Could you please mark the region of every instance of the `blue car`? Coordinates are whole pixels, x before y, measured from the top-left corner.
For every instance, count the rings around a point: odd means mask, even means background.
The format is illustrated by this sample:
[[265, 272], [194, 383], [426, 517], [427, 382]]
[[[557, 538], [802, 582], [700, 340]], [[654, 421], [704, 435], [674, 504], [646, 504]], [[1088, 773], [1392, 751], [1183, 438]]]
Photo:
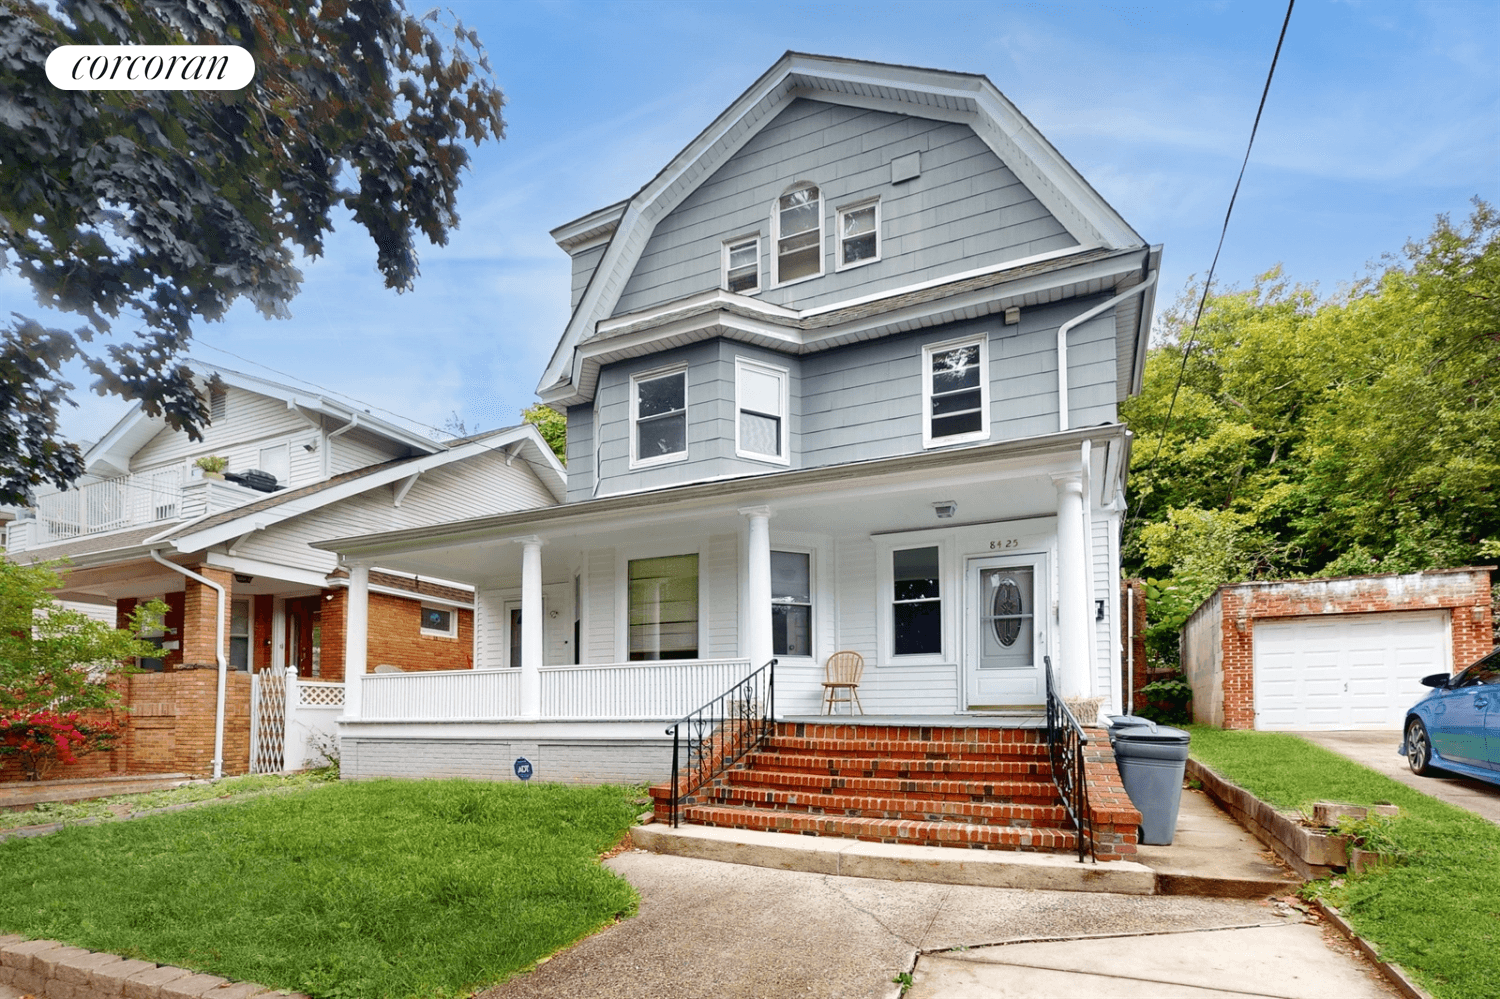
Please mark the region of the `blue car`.
[[1413, 773], [1424, 776], [1447, 772], [1500, 784], [1500, 647], [1457, 675], [1435, 674], [1422, 678], [1421, 683], [1434, 689], [1407, 712], [1401, 749]]

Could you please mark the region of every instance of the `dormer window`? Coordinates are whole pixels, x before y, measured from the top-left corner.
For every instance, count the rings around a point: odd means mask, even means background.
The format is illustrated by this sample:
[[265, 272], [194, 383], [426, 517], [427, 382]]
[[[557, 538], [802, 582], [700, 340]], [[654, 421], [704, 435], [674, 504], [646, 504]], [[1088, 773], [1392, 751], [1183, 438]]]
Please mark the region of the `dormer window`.
[[779, 198], [775, 215], [776, 229], [776, 285], [784, 284], [821, 275], [823, 263], [822, 242], [822, 211], [820, 190], [817, 186], [806, 185], [793, 188]]
[[724, 288], [732, 293], [752, 295], [759, 291], [759, 271], [760, 237], [757, 235], [725, 242], [723, 253]]
[[638, 467], [680, 460], [687, 458], [686, 431], [686, 367], [680, 366], [673, 369], [661, 370], [631, 376], [631, 440], [632, 444], [631, 467]]

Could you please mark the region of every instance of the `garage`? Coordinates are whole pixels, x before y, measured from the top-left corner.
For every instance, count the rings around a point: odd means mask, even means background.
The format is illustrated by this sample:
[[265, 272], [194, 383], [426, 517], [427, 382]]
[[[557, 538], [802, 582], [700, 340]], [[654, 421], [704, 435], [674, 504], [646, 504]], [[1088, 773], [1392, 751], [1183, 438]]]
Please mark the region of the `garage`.
[[1234, 729], [1297, 730], [1400, 730], [1406, 708], [1422, 696], [1421, 676], [1461, 669], [1489, 652], [1495, 644], [1490, 565], [1402, 574], [1299, 580], [1249, 581], [1221, 586], [1193, 612], [1181, 629], [1181, 667], [1193, 691], [1192, 710], [1195, 722]]
[[1451, 672], [1448, 615], [1447, 611], [1344, 615], [1256, 622], [1253, 644], [1256, 728], [1263, 730], [1295, 730], [1400, 729], [1406, 708], [1426, 692], [1418, 680], [1434, 672]]

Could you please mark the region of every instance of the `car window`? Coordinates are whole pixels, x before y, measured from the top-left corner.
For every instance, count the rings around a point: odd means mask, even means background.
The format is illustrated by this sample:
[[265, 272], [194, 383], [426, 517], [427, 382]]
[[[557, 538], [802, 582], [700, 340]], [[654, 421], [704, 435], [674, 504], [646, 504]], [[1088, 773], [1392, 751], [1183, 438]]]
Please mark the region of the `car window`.
[[1497, 650], [1469, 667], [1456, 677], [1452, 685], [1455, 688], [1460, 688], [1483, 685], [1500, 685], [1500, 650]]

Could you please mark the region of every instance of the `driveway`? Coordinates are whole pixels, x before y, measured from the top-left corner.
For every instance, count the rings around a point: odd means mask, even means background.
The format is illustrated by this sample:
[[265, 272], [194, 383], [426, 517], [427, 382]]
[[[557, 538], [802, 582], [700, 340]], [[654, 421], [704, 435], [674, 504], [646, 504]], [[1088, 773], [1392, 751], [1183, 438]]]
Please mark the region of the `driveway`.
[[555, 956], [533, 971], [483, 993], [480, 999], [707, 999], [815, 997], [819, 999], [896, 999], [898, 974], [912, 975], [911, 998], [998, 997], [1038, 999], [1072, 995], [1219, 997], [1269, 996], [1290, 999], [1388, 999], [1397, 994], [1333, 932], [1281, 903], [1174, 896], [1142, 896], [989, 888], [854, 878], [745, 866], [632, 850], [606, 862], [635, 886], [642, 896], [639, 913]]
[[1384, 731], [1305, 731], [1293, 733], [1303, 738], [1334, 751], [1428, 795], [1473, 812], [1500, 825], [1500, 786], [1458, 776], [1444, 777], [1419, 777], [1411, 773], [1404, 758], [1397, 751], [1403, 738], [1398, 730]]

